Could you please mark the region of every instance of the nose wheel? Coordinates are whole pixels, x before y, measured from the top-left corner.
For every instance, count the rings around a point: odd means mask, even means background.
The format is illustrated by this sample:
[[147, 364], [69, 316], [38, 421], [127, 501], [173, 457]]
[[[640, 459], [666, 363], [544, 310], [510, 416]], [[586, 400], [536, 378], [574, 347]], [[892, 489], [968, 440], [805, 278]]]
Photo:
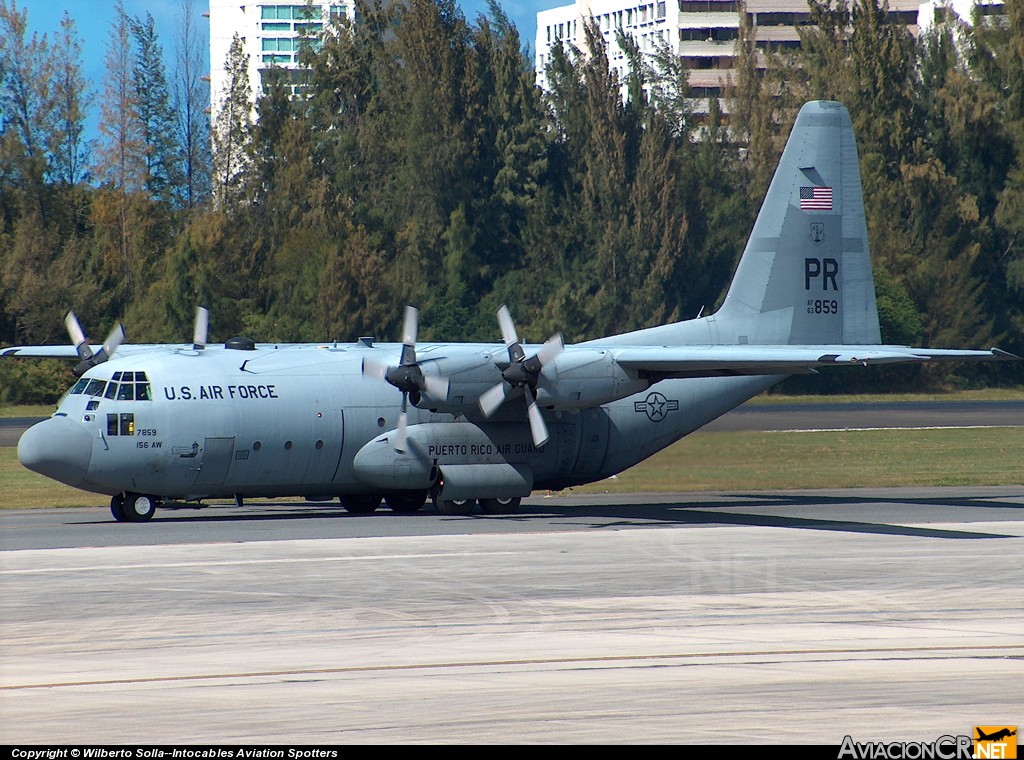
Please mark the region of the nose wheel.
[[110, 505], [112, 516], [119, 522], [146, 522], [152, 518], [160, 502], [155, 496], [126, 492], [112, 497]]

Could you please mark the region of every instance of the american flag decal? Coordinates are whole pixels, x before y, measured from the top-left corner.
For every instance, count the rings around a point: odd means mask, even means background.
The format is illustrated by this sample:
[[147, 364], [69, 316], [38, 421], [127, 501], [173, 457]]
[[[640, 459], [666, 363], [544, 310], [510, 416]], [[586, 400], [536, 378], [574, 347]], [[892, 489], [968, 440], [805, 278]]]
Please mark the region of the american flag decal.
[[832, 187], [800, 187], [800, 210], [817, 210], [832, 211]]

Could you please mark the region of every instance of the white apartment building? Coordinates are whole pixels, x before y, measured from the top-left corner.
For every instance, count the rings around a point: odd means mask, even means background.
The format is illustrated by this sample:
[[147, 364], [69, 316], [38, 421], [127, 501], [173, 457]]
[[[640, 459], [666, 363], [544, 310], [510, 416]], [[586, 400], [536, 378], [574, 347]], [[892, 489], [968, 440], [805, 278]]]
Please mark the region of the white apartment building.
[[[606, 42], [610, 65], [623, 81], [628, 64], [616, 41], [616, 31], [620, 29], [634, 38], [643, 54], [650, 54], [659, 43], [667, 43], [674, 55], [681, 56], [689, 72], [689, 83], [699, 111], [702, 99], [722, 95], [734, 70], [735, 44], [738, 37], [740, 1], [736, 0], [578, 0], [571, 4], [538, 13], [535, 66], [538, 85], [547, 90], [546, 68], [553, 48], [561, 39], [581, 49], [585, 48], [583, 26], [585, 19], [594, 17]], [[757, 46], [762, 49], [769, 45], [777, 48], [799, 46], [798, 27], [811, 23], [807, 0], [745, 0], [745, 11], [755, 28]], [[937, 0], [889, 0], [889, 16], [917, 33], [920, 14], [933, 18]], [[1002, 0], [986, 0], [986, 7], [1000, 7]], [[964, 15], [959, 6], [970, 0], [958, 0], [954, 10]]]
[[248, 63], [248, 77], [254, 103], [263, 90], [263, 82], [271, 67], [292, 71], [298, 70], [298, 56], [301, 38], [305, 35], [316, 34], [325, 29], [334, 18], [354, 18], [354, 0], [314, 0], [311, 15], [304, 0], [209, 0], [208, 16], [210, 25], [210, 64], [211, 112], [215, 118], [225, 97], [227, 86], [226, 60], [235, 34], [239, 34]]

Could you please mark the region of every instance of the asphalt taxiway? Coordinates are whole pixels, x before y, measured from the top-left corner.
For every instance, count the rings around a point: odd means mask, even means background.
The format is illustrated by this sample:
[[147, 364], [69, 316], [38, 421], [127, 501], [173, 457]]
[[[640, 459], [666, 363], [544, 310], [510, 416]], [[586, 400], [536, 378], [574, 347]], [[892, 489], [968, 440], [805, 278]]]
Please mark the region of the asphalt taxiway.
[[161, 513], [152, 523], [116, 525], [99, 509], [13, 511], [0, 514], [0, 743], [319, 743], [452, 742], [722, 743], [880, 741], [928, 741], [983, 725], [1024, 724], [1019, 688], [1024, 672], [1024, 486], [1009, 487], [531, 498], [520, 515], [505, 517], [351, 516], [335, 508], [261, 506]]

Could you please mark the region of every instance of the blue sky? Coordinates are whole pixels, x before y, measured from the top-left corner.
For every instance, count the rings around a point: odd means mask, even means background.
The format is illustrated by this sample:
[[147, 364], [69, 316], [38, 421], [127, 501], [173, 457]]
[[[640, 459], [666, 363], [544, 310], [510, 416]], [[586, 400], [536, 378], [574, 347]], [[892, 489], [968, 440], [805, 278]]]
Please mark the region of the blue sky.
[[[61, 17], [66, 10], [75, 22], [83, 42], [83, 56], [85, 72], [95, 90], [100, 88], [107, 43], [114, 17], [115, 0], [15, 0], [19, 9], [27, 8], [31, 32], [52, 34], [58, 31]], [[147, 12], [153, 15], [157, 32], [166, 56], [172, 57], [175, 31], [181, 15], [182, 0], [124, 0], [124, 8], [129, 15], [144, 18]], [[571, 0], [506, 0], [500, 4], [518, 28], [522, 39], [533, 51], [536, 29], [536, 12], [567, 4]], [[487, 10], [486, 0], [458, 0], [463, 12], [471, 21]], [[208, 9], [208, 0], [193, 0], [200, 29], [205, 33], [206, 20], [199, 15]]]
[[[91, 141], [98, 136], [98, 103], [103, 84], [107, 46], [115, 16], [115, 0], [15, 0], [18, 10], [28, 9], [29, 33], [47, 34], [52, 38], [60, 29], [60, 21], [66, 11], [75, 22], [82, 45], [83, 72], [90, 85], [94, 99], [87, 116], [86, 139]], [[182, 0], [122, 0], [128, 16], [144, 18], [148, 12], [153, 16], [158, 37], [168, 64], [167, 78], [173, 77], [174, 40], [182, 14]], [[523, 42], [532, 52], [535, 46], [536, 12], [568, 4], [572, 0], [498, 0], [518, 29]], [[487, 11], [487, 0], [457, 0], [463, 12], [470, 21]], [[209, 0], [192, 0], [199, 32], [205, 35], [209, 32], [207, 22], [201, 14], [209, 9]]]

